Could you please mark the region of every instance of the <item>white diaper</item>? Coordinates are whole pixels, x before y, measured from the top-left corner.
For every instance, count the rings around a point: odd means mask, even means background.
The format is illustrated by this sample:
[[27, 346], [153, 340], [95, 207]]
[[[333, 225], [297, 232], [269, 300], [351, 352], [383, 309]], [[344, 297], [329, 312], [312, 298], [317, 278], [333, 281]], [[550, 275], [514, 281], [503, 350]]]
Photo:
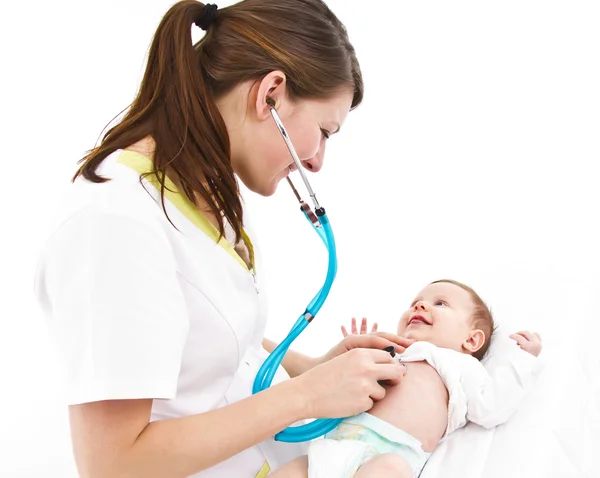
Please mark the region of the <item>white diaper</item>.
[[360, 467], [375, 456], [386, 453], [393, 453], [399, 455], [408, 463], [412, 470], [415, 478], [419, 476], [430, 455], [423, 450], [420, 441], [403, 431], [378, 418], [366, 413], [345, 419], [338, 427], [321, 439], [315, 440], [310, 444], [308, 453], [309, 469], [308, 478], [352, 478]]

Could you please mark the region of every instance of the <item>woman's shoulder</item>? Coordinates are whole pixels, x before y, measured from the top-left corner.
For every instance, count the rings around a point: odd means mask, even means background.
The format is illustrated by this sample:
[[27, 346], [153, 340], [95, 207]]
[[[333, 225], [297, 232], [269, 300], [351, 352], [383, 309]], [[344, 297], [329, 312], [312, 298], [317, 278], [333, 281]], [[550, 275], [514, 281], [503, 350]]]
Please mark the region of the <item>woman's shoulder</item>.
[[147, 185], [140, 181], [140, 174], [118, 161], [122, 154], [130, 154], [123, 150], [117, 150], [106, 158], [98, 169], [98, 174], [107, 181], [100, 183], [92, 182], [81, 176], [66, 188], [58, 202], [50, 221], [49, 228], [46, 232], [48, 239], [69, 224], [72, 231], [75, 224], [92, 224], [95, 218], [113, 218], [117, 220], [143, 224], [158, 231], [161, 229], [159, 216], [156, 211], [158, 207]]

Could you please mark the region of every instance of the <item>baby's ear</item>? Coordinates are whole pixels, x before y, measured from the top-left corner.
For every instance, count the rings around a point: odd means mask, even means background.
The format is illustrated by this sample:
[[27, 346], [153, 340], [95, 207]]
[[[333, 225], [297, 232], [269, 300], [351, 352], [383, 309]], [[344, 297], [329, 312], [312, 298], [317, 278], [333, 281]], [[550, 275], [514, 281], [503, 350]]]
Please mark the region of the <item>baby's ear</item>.
[[469, 337], [463, 342], [463, 348], [471, 354], [475, 353], [484, 345], [485, 341], [485, 334], [482, 330], [478, 329], [473, 329], [475, 330], [470, 331]]

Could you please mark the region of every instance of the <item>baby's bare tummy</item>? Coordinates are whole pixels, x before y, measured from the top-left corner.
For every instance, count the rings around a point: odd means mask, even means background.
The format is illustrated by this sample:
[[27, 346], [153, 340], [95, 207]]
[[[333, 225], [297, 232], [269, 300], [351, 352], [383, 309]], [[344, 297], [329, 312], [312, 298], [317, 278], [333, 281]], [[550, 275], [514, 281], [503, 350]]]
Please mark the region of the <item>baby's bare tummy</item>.
[[369, 413], [399, 428], [420, 440], [425, 451], [432, 452], [446, 430], [448, 415], [448, 392], [437, 371], [426, 362], [407, 363], [407, 372], [397, 386], [387, 387], [387, 392], [384, 399], [376, 403]]

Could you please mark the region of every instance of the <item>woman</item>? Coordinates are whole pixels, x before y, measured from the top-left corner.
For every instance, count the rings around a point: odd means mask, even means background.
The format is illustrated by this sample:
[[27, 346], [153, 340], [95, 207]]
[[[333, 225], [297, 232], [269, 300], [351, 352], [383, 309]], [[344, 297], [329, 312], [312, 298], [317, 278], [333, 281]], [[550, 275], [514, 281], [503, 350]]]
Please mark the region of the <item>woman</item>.
[[[260, 477], [306, 451], [305, 446], [277, 443], [270, 437], [294, 423], [309, 418], [350, 416], [368, 409], [386, 393], [377, 380], [398, 384], [402, 371], [382, 349], [392, 344], [401, 349], [407, 341], [390, 334], [347, 337], [322, 358], [312, 358], [290, 351], [271, 388], [252, 396], [251, 386], [266, 353], [261, 346], [265, 322], [254, 248], [247, 230], [236, 175], [251, 191], [269, 197], [294, 165], [269, 111], [274, 106], [286, 127], [304, 167], [316, 173], [322, 166], [327, 138], [339, 130], [348, 112], [362, 101], [363, 90], [359, 66], [343, 25], [320, 0], [248, 0], [223, 9], [189, 0], [176, 3], [166, 14], [155, 33], [140, 91], [125, 116], [82, 161], [66, 211], [43, 251], [36, 279], [36, 295], [50, 322], [65, 368], [74, 454], [81, 477]], [[191, 41], [190, 28], [195, 25], [208, 32], [195, 46]], [[268, 351], [275, 345], [264, 341]]]

